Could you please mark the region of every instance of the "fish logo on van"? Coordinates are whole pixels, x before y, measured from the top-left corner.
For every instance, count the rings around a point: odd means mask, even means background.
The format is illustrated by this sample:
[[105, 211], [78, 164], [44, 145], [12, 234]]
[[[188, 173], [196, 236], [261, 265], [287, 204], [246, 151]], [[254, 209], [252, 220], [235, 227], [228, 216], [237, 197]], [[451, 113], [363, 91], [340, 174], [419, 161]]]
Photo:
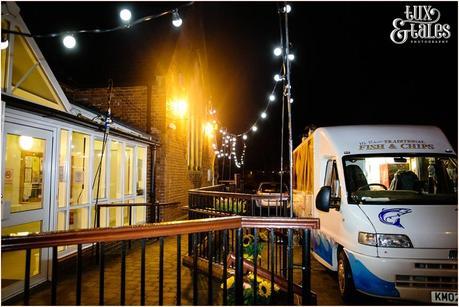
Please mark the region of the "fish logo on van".
[[404, 225], [401, 225], [400, 220], [401, 216], [412, 212], [412, 209], [406, 208], [394, 208], [384, 209], [384, 207], [380, 213], [379, 213], [378, 217], [381, 222], [389, 225], [393, 225], [404, 229]]

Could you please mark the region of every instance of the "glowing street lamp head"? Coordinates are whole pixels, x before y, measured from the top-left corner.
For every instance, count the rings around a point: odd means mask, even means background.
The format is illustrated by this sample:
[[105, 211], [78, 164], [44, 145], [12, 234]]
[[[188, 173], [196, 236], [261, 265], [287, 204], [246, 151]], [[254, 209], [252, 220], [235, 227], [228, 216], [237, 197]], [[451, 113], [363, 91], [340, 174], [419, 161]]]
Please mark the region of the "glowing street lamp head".
[[269, 101], [273, 102], [273, 100], [274, 102], [276, 98], [275, 95], [271, 94], [269, 97]]
[[172, 101], [171, 105], [172, 113], [176, 116], [180, 118], [184, 118], [187, 112], [187, 110], [188, 106], [186, 101], [184, 100], [174, 100], [176, 101]]
[[280, 47], [276, 47], [273, 52], [275, 56], [280, 56], [282, 53], [282, 49]]
[[172, 13], [172, 22], [173, 26], [177, 28], [181, 26], [183, 22], [179, 15], [178, 10], [174, 10]]
[[66, 35], [63, 39], [63, 41], [62, 41], [65, 47], [69, 49], [73, 49], [76, 45], [76, 40], [73, 35]]
[[132, 14], [130, 10], [128, 9], [122, 9], [119, 14], [122, 21], [126, 23], [127, 23], [131, 20], [132, 16]]

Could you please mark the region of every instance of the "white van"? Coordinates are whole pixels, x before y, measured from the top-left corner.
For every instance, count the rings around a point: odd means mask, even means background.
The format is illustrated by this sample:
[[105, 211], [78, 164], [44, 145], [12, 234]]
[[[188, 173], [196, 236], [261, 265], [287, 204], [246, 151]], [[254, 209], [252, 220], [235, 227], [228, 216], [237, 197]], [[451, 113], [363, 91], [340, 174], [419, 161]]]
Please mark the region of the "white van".
[[320, 217], [320, 230], [312, 233], [312, 253], [321, 264], [338, 273], [339, 289], [344, 299], [351, 299], [355, 289], [371, 296], [427, 302], [457, 304], [457, 230], [458, 224], [457, 157], [448, 141], [440, 129], [430, 126], [349, 126], [318, 128], [294, 150], [294, 212], [297, 217]]

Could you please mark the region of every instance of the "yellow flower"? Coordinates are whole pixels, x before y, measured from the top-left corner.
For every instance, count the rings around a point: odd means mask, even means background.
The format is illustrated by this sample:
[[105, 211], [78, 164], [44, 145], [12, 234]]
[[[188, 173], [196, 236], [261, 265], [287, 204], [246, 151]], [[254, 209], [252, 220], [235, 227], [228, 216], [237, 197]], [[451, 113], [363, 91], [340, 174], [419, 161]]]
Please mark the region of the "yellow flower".
[[254, 236], [249, 234], [250, 235], [244, 235], [243, 238], [243, 245], [244, 247], [248, 247], [251, 243], [252, 245], [253, 239], [254, 241]]
[[259, 238], [263, 241], [268, 241], [268, 232], [265, 228], [264, 230], [260, 230], [259, 234]]
[[[231, 288], [233, 285], [235, 281], [235, 277], [233, 276], [229, 277], [226, 281], [227, 289]], [[221, 287], [223, 290], [224, 286], [223, 283], [222, 283]]]
[[253, 255], [250, 255], [246, 253], [243, 254], [243, 258], [244, 258], [249, 261], [253, 261]]
[[269, 297], [271, 294], [271, 284], [269, 281], [265, 280], [264, 280], [260, 282], [258, 286], [258, 294], [262, 297]]

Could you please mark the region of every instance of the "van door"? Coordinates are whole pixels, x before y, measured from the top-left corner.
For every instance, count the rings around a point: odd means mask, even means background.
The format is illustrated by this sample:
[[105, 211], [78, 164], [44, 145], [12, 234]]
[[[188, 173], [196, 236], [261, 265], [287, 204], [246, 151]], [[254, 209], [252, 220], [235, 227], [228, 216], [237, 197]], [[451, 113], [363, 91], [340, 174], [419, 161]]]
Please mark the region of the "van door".
[[[50, 193], [51, 181], [52, 135], [51, 131], [9, 123], [5, 123], [5, 132], [3, 136], [3, 155], [4, 159], [2, 185], [3, 190], [1, 211], [2, 221], [2, 236], [9, 235], [25, 235], [29, 233], [48, 231], [49, 227]], [[22, 291], [23, 287], [25, 270], [25, 251], [1, 252], [1, 269], [2, 299], [6, 299]], [[31, 266], [30, 273], [32, 286], [47, 279], [47, 271], [48, 249], [36, 249], [31, 251]]]
[[341, 185], [338, 176], [336, 161], [335, 159], [329, 159], [326, 164], [324, 186], [331, 186], [331, 201], [330, 203], [331, 207], [328, 213], [316, 210], [320, 219], [320, 231], [315, 233], [313, 250], [316, 255], [320, 257], [319, 261], [329, 268], [335, 270], [336, 268], [336, 255], [337, 251], [336, 249], [337, 245], [335, 239], [338, 234], [341, 227], [342, 215], [340, 211], [341, 201], [340, 194], [341, 196]]

